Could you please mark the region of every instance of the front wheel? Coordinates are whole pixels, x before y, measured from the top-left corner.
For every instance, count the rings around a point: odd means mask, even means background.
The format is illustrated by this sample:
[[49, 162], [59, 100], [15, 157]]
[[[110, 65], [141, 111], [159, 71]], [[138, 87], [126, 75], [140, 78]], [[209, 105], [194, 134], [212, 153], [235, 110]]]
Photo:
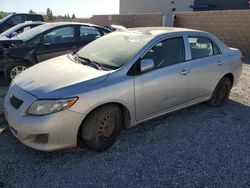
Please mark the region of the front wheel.
[[217, 85], [214, 91], [211, 99], [207, 102], [210, 106], [214, 107], [223, 106], [225, 102], [228, 98], [229, 97], [232, 86], [232, 84], [230, 80], [226, 77], [225, 77], [221, 79], [221, 80]]
[[9, 82], [10, 82], [18, 75], [29, 67], [27, 64], [17, 63], [18, 64], [14, 64], [7, 68], [5, 75], [6, 80]]
[[84, 145], [86, 145], [91, 150], [100, 152], [105, 150], [112, 146], [116, 140], [119, 134], [122, 127], [122, 113], [120, 107], [116, 105], [110, 104], [111, 105], [106, 105], [98, 108], [96, 109], [88, 115], [84, 121], [82, 126], [80, 130], [80, 135], [82, 139]]

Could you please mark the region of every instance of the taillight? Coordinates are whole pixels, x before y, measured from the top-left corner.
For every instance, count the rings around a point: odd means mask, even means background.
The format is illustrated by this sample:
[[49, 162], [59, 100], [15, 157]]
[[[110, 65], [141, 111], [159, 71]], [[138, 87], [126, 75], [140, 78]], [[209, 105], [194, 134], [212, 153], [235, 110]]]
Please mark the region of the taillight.
[[246, 59], [242, 54], [241, 58], [240, 58], [242, 63], [244, 63]]

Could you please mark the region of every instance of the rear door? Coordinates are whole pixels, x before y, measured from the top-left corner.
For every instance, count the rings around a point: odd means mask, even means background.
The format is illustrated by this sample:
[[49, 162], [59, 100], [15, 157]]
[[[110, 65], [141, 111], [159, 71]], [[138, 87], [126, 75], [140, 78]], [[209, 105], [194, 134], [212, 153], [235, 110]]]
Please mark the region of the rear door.
[[75, 50], [76, 48], [76, 31], [75, 26], [61, 26], [63, 27], [59, 27], [55, 28], [44, 34], [43, 34], [36, 39], [35, 38], [34, 43], [37, 43], [36, 52], [38, 60], [38, 62], [40, 62], [51, 58], [69, 53]]
[[187, 36], [186, 40], [188, 41], [190, 48], [191, 56], [191, 60], [189, 61], [191, 74], [190, 90], [189, 97], [189, 101], [201, 100], [210, 97], [213, 91], [221, 76], [224, 69], [223, 61], [220, 49], [219, 48], [214, 41], [207, 37], [203, 36], [194, 36], [190, 35], [192, 36]]
[[182, 36], [159, 41], [142, 59], [153, 59], [155, 64], [155, 68], [149, 72], [143, 73], [135, 76], [135, 95], [136, 117], [137, 121], [159, 114], [183, 104], [187, 102], [188, 98], [188, 93], [190, 81], [190, 76], [189, 72], [188, 67], [185, 61], [185, 47], [184, 42]]
[[102, 36], [101, 32], [97, 29], [95, 27], [87, 26], [79, 26], [79, 37], [77, 41], [77, 47], [80, 48]]

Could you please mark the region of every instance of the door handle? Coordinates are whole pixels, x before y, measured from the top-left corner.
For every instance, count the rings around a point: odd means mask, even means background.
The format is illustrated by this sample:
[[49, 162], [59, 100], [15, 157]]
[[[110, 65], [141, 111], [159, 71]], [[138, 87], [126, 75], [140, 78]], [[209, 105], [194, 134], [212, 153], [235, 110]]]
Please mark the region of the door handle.
[[183, 69], [180, 73], [180, 74], [185, 76], [190, 73], [190, 70], [186, 69]]
[[221, 63], [223, 62], [219, 61], [216, 63], [220, 66], [223, 64]]

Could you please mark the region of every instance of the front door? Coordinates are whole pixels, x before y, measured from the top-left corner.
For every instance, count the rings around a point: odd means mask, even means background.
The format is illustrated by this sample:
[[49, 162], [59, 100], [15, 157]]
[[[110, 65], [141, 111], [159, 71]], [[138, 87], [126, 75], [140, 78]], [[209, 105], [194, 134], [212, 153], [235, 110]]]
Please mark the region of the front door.
[[184, 44], [183, 37], [175, 37], [160, 42], [151, 49], [142, 59], [153, 59], [155, 64], [155, 68], [148, 72], [140, 74], [137, 76], [135, 76], [135, 97], [136, 117], [137, 121], [157, 115], [180, 105], [188, 101], [188, 93], [190, 81], [190, 76], [188, 67], [185, 61], [185, 49]]

